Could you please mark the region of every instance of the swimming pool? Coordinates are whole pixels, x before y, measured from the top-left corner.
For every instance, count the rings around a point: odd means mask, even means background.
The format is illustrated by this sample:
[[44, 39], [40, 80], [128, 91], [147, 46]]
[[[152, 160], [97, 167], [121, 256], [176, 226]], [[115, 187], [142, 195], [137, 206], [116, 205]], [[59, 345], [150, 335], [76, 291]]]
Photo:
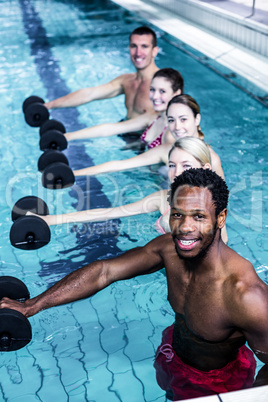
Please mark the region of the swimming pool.
[[[158, 214], [87, 225], [63, 225], [52, 228], [52, 240], [49, 245], [36, 251], [28, 252], [12, 248], [9, 241], [9, 232], [11, 224], [10, 211], [15, 201], [24, 196], [34, 194], [46, 200], [51, 213], [60, 213], [90, 207], [101, 207], [134, 201], [162, 187], [162, 179], [155, 168], [147, 168], [90, 178], [79, 178], [71, 189], [53, 191], [42, 188], [40, 175], [37, 171], [37, 161], [40, 155], [38, 130], [26, 126], [21, 109], [23, 99], [32, 94], [51, 99], [84, 86], [104, 83], [121, 73], [133, 70], [128, 55], [128, 36], [131, 31], [145, 22], [108, 1], [84, 2], [10, 0], [1, 4], [1, 21], [0, 76], [2, 100], [1, 105], [1, 166], [3, 179], [1, 183], [1, 275], [11, 275], [23, 279], [33, 297], [71, 271], [97, 258], [106, 258], [120, 254], [124, 250], [141, 245], [158, 235], [153, 226]], [[155, 350], [160, 341], [162, 329], [173, 322], [173, 313], [167, 301], [165, 276], [160, 272], [153, 275], [115, 284], [90, 299], [45, 311], [30, 319], [33, 331], [33, 341], [26, 347], [16, 352], [1, 353], [1, 400], [116, 401], [165, 401], [164, 393], [156, 384], [152, 365]], [[175, 47], [170, 41], [170, 36], [156, 28], [159, 37], [160, 53], [157, 59], [158, 67], [176, 67], [185, 78], [186, 90], [199, 101], [202, 113], [201, 126], [207, 140], [220, 155], [231, 194], [227, 227], [230, 246], [253, 263], [260, 276], [267, 282], [267, 227], [264, 220], [267, 210], [267, 165], [265, 159], [267, 109], [223, 78]], [[133, 156], [133, 151], [123, 151], [124, 141], [118, 137], [83, 142], [78, 140], [71, 143], [66, 153], [74, 169], [112, 159]], [[97, 102], [75, 109], [53, 111], [52, 116], [62, 121], [69, 131], [88, 125], [118, 120], [124, 117], [123, 99]]]

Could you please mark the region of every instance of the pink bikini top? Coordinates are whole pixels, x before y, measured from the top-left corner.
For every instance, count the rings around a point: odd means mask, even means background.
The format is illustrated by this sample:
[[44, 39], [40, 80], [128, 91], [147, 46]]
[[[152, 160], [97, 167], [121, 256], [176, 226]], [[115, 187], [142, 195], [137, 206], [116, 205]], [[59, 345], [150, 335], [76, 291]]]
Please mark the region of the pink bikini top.
[[167, 232], [161, 224], [161, 221], [164, 216], [170, 211], [170, 205], [166, 211], [165, 211], [163, 215], [161, 215], [159, 219], [155, 222], [155, 226], [157, 231], [162, 234], [166, 234]]
[[159, 136], [149, 144], [147, 143], [146, 138], [145, 140], [148, 131], [153, 125], [161, 116], [159, 115], [145, 130], [142, 135], [141, 134], [140, 140], [147, 145], [149, 149], [153, 148], [157, 146], [161, 145], [162, 141], [162, 137], [167, 127], [166, 125], [163, 130]]

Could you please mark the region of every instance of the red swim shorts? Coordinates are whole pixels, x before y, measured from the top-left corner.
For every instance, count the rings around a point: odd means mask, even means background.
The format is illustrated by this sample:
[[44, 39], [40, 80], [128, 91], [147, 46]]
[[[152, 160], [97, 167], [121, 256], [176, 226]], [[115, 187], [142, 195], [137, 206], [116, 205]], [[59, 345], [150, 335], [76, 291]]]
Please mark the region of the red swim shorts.
[[167, 393], [167, 397], [175, 401], [223, 393], [251, 387], [254, 381], [254, 377], [256, 366], [256, 362], [253, 354], [250, 349], [245, 346], [240, 348], [236, 359], [220, 369], [211, 370], [207, 372], [196, 369], [184, 363], [175, 353], [172, 347], [173, 335], [173, 330], [174, 324], [163, 331], [162, 342], [157, 351], [154, 366], [156, 370], [156, 378], [159, 385]]

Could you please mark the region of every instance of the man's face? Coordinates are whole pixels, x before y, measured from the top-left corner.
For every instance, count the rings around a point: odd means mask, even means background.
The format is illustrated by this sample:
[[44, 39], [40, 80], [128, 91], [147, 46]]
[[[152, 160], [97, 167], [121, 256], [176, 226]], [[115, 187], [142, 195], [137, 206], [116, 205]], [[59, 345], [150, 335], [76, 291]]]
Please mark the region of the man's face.
[[137, 70], [143, 69], [149, 66], [152, 62], [158, 51], [158, 47], [153, 47], [152, 41], [153, 39], [151, 34], [137, 35], [135, 34], [131, 36], [129, 46], [131, 60]]
[[215, 214], [215, 206], [213, 205], [211, 192], [206, 188], [184, 186], [180, 186], [175, 192], [170, 214], [170, 224], [172, 235], [176, 250], [179, 256], [184, 259], [198, 258], [206, 254], [206, 253], [213, 242], [217, 231], [217, 220]]

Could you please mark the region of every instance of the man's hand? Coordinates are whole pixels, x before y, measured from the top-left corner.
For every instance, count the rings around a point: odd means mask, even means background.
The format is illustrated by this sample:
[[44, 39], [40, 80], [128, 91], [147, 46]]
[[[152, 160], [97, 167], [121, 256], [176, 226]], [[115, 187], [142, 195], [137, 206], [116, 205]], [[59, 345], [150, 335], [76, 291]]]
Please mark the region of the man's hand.
[[27, 317], [29, 316], [27, 313], [26, 302], [22, 303], [18, 301], [10, 299], [6, 297], [5, 297], [0, 300], [0, 309], [6, 308], [16, 310], [18, 311]]

